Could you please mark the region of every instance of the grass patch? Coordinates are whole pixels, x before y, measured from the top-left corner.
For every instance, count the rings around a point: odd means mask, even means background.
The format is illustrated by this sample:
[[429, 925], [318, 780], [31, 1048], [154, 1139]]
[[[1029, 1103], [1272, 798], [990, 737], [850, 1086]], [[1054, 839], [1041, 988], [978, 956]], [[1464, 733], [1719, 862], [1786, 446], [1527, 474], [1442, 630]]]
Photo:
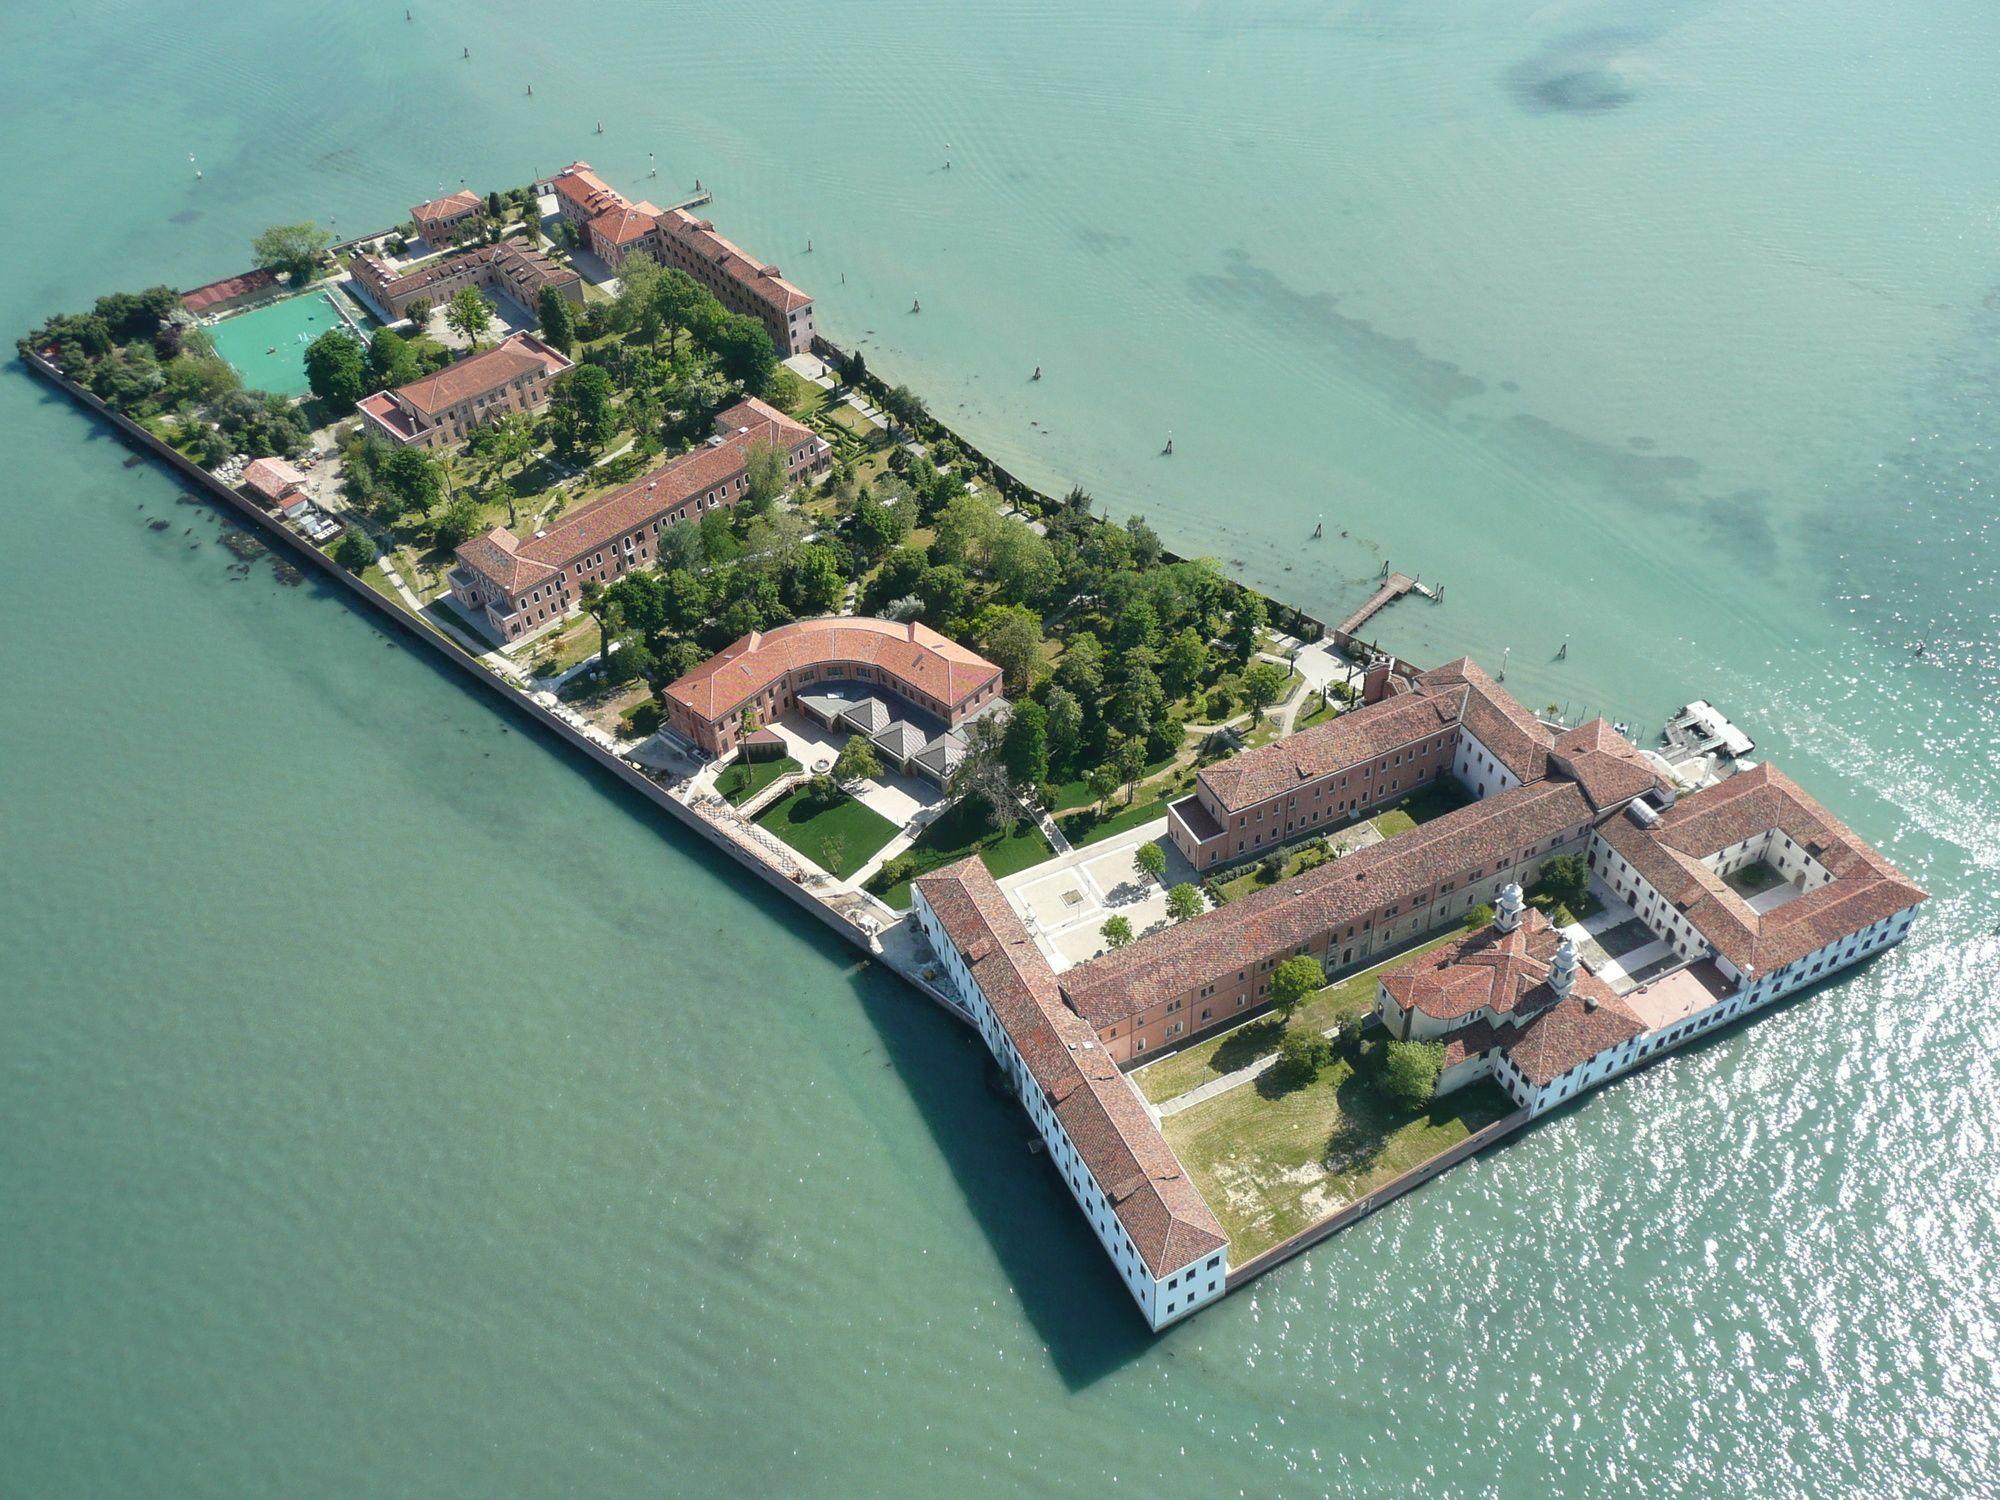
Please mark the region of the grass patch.
[[803, 770], [801, 764], [789, 755], [772, 760], [749, 762], [739, 761], [726, 768], [718, 775], [716, 786], [717, 792], [733, 805], [740, 806], [784, 775]]
[[[897, 827], [862, 803], [846, 795], [830, 806], [821, 807], [809, 801], [809, 783], [786, 794], [755, 819], [757, 824], [829, 872], [839, 876], [860, 868], [896, 835]], [[828, 840], [841, 841], [840, 856], [833, 860], [825, 846]]]
[[1065, 836], [1075, 847], [1097, 842], [1155, 819], [1165, 817], [1171, 795], [1163, 795], [1149, 800], [1140, 800], [1127, 807], [1114, 807], [1102, 817], [1092, 810], [1071, 814], [1063, 818], [1060, 825]]
[[1432, 782], [1418, 788], [1393, 807], [1371, 820], [1386, 839], [1468, 805], [1471, 800], [1455, 781], [1447, 778]]
[[[1251, 1064], [1275, 1052], [1285, 1028], [1276, 1016], [1266, 1016], [1195, 1044], [1131, 1074], [1133, 1083], [1150, 1102], [1161, 1103]], [[1463, 929], [1456, 925], [1339, 980], [1301, 1002], [1290, 1024], [1305, 1029], [1324, 1031], [1353, 1016], [1364, 1015], [1373, 1008], [1378, 970], [1428, 951], [1460, 935]]]
[[1512, 1101], [1489, 1080], [1460, 1089], [1415, 1112], [1395, 1104], [1377, 1082], [1385, 1043], [1378, 1038], [1355, 1055], [1343, 1054], [1308, 1083], [1280, 1082], [1272, 1072], [1162, 1122], [1167, 1139], [1231, 1237], [1231, 1262], [1240, 1263], [1324, 1218], [1513, 1111]]
[[944, 867], [976, 851], [996, 879], [1030, 867], [1052, 855], [1050, 846], [1034, 823], [1023, 820], [1011, 836], [1003, 836], [987, 824], [983, 816], [962, 800], [928, 826], [905, 853], [913, 865], [910, 875], [877, 892], [888, 906], [902, 911], [910, 904], [910, 881], [919, 875]]

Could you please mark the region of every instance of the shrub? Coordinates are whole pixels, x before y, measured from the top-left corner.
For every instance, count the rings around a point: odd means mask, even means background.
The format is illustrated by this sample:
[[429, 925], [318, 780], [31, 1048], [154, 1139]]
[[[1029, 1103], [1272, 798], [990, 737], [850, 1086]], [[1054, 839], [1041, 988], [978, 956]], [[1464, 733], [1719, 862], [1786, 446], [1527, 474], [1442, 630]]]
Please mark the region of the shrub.
[[1469, 909], [1465, 914], [1462, 924], [1467, 931], [1475, 931], [1491, 923], [1495, 916], [1494, 908], [1489, 904], [1481, 903]]
[[1419, 1109], [1434, 1099], [1437, 1081], [1443, 1066], [1444, 1048], [1442, 1042], [1393, 1041], [1388, 1042], [1382, 1078], [1383, 1087], [1396, 1102], [1410, 1109]]
[[1286, 1032], [1279, 1044], [1277, 1065], [1286, 1077], [1297, 1082], [1308, 1082], [1333, 1060], [1334, 1049], [1331, 1040], [1316, 1031], [1295, 1030]]

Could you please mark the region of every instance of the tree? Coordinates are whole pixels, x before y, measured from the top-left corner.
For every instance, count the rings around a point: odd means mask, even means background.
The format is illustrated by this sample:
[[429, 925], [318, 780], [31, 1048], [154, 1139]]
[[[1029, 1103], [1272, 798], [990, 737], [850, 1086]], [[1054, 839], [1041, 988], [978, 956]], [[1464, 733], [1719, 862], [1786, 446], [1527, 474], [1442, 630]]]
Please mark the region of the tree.
[[991, 550], [989, 567], [1004, 597], [1014, 604], [1038, 605], [1054, 592], [1061, 578], [1061, 570], [1050, 543], [1017, 520], [1004, 522]]
[[760, 516], [767, 512], [784, 492], [788, 482], [786, 450], [775, 441], [759, 440], [749, 444], [744, 455], [746, 489], [739, 507], [751, 516]]
[[916, 593], [924, 602], [926, 619], [941, 632], [948, 632], [964, 613], [970, 594], [968, 582], [962, 570], [952, 566], [925, 567], [916, 584]]
[[1117, 616], [1115, 642], [1120, 648], [1153, 647], [1157, 644], [1160, 632], [1158, 613], [1152, 604], [1144, 599], [1132, 599]]
[[1185, 882], [1176, 885], [1168, 892], [1166, 906], [1168, 916], [1178, 924], [1201, 914], [1205, 909], [1203, 899], [1198, 889], [1191, 884]]
[[1112, 950], [1122, 949], [1133, 941], [1134, 933], [1129, 919], [1122, 915], [1115, 915], [1105, 920], [1100, 929], [1100, 935]]
[[580, 608], [596, 622], [600, 630], [599, 668], [602, 672], [608, 663], [615, 637], [621, 622], [617, 598], [601, 584], [593, 580], [583, 583], [579, 597]]
[[1134, 863], [1137, 869], [1155, 882], [1163, 884], [1167, 866], [1167, 858], [1164, 850], [1157, 841], [1148, 841], [1138, 847], [1134, 854]]
[[1288, 678], [1287, 670], [1273, 662], [1258, 661], [1251, 664], [1241, 675], [1242, 693], [1253, 709], [1253, 720], [1281, 696]]
[[690, 326], [697, 310], [713, 298], [686, 272], [670, 268], [660, 275], [654, 289], [654, 302], [670, 335], [670, 352], [678, 356], [680, 334]]
[[567, 456], [584, 456], [602, 447], [616, 431], [616, 415], [612, 405], [614, 385], [611, 375], [599, 366], [586, 364], [560, 375], [553, 384], [548, 410], [549, 426], [555, 446]]
[[344, 326], [335, 326], [312, 341], [305, 351], [304, 361], [309, 387], [336, 414], [348, 413], [367, 391], [365, 353], [362, 342]]
[[899, 384], [887, 393], [883, 400], [883, 408], [891, 423], [890, 436], [892, 440], [896, 437], [896, 425], [911, 426], [919, 424], [928, 416], [927, 408], [922, 400], [905, 385]]
[[468, 339], [475, 351], [478, 347], [478, 340], [491, 324], [494, 310], [493, 306], [476, 287], [467, 286], [454, 293], [447, 305], [445, 314], [447, 325]]
[[358, 575], [375, 560], [375, 548], [367, 536], [358, 526], [350, 524], [332, 550], [332, 557], [341, 566]]
[[1231, 618], [1231, 627], [1227, 638], [1238, 661], [1248, 661], [1258, 647], [1258, 634], [1267, 625], [1267, 612], [1262, 597], [1247, 591], [1240, 596]]
[[1077, 749], [1082, 734], [1083, 716], [1081, 705], [1073, 693], [1060, 686], [1051, 684], [1046, 690], [1043, 701], [1046, 710], [1049, 757], [1054, 766], [1067, 766]]
[[1387, 1045], [1382, 1079], [1383, 1087], [1395, 1101], [1409, 1109], [1419, 1109], [1432, 1101], [1444, 1059], [1444, 1044], [1434, 1041], [1407, 1041], [1391, 1040]]
[[419, 379], [423, 373], [409, 341], [390, 329], [384, 328], [376, 331], [369, 343], [366, 353], [367, 384], [370, 389], [393, 389]]
[[514, 466], [518, 477], [519, 468], [536, 449], [532, 425], [525, 414], [509, 412], [475, 430], [474, 437], [479, 437], [483, 452], [498, 474], [508, 509], [510, 527], [518, 524], [514, 489], [506, 475], [507, 467]]
[[1209, 650], [1206, 642], [1193, 627], [1182, 627], [1168, 642], [1162, 653], [1160, 672], [1165, 689], [1175, 698], [1183, 697], [1202, 680], [1208, 669]]
[[469, 494], [461, 494], [446, 505], [435, 526], [435, 542], [440, 549], [449, 552], [473, 538], [480, 531], [480, 511], [477, 503]]
[[436, 461], [426, 451], [413, 447], [394, 447], [383, 457], [378, 472], [389, 520], [413, 512], [426, 515], [441, 499], [441, 479]]
[[1547, 894], [1573, 908], [1580, 903], [1587, 890], [1590, 872], [1586, 856], [1580, 852], [1552, 857], [1543, 864], [1537, 885], [1538, 892]]
[[740, 381], [750, 395], [761, 396], [768, 391], [777, 369], [777, 356], [770, 334], [759, 319], [745, 315], [732, 315], [725, 318], [708, 342], [723, 373], [732, 380]]
[[1102, 764], [1092, 768], [1085, 779], [1100, 814], [1108, 800], [1123, 782], [1117, 767], [1110, 764]]
[[847, 783], [870, 778], [879, 778], [884, 772], [873, 744], [863, 735], [857, 733], [850, 735], [837, 757], [833, 769], [833, 775], [840, 782]]
[[874, 494], [864, 493], [856, 499], [851, 515], [854, 544], [865, 558], [872, 559], [880, 556], [902, 543], [910, 533], [913, 504], [907, 496], [893, 504], [888, 504]]
[[861, 352], [857, 349], [844, 354], [840, 362], [840, 369], [843, 382], [850, 387], [859, 383], [866, 377], [866, 362]]
[[269, 226], [253, 240], [253, 252], [260, 267], [288, 276], [295, 285], [301, 285], [313, 279], [320, 255], [331, 242], [331, 235], [312, 222]]
[[1136, 798], [1137, 782], [1145, 770], [1144, 744], [1136, 739], [1127, 739], [1117, 746], [1117, 765], [1121, 780], [1129, 786], [1127, 802], [1128, 807]]
[[1270, 993], [1274, 1005], [1288, 1021], [1300, 1001], [1324, 987], [1327, 981], [1321, 962], [1309, 954], [1301, 954], [1284, 959], [1272, 973]]
[[1067, 641], [1062, 659], [1055, 672], [1056, 681], [1077, 696], [1083, 704], [1094, 703], [1102, 692], [1104, 669], [1104, 648], [1097, 636], [1087, 631], [1078, 631]]
[[974, 625], [973, 636], [986, 656], [1002, 669], [1008, 692], [1024, 696], [1031, 689], [1035, 671], [1040, 661], [1043, 640], [1042, 621], [1031, 611], [1018, 606], [990, 606], [981, 611]]
[[1480, 903], [1468, 909], [1464, 915], [1461, 924], [1466, 931], [1476, 931], [1492, 922], [1495, 916], [1495, 910], [1490, 904]]
[[571, 354], [575, 344], [575, 321], [568, 300], [556, 286], [544, 286], [538, 296], [538, 315], [544, 341], [565, 355]]
[[434, 304], [429, 298], [419, 297], [411, 300], [405, 307], [404, 315], [411, 323], [413, 335], [421, 336], [428, 327], [430, 317], [434, 309]]
[[1031, 700], [1016, 704], [1008, 720], [1002, 744], [1002, 759], [1016, 787], [1037, 788], [1048, 780], [1047, 710]]
[[1286, 1079], [1295, 1083], [1311, 1082], [1333, 1059], [1333, 1045], [1330, 1039], [1316, 1031], [1301, 1030], [1286, 1032], [1279, 1042], [1277, 1065]]
[[1002, 755], [1003, 728], [989, 714], [969, 721], [961, 731], [967, 741], [964, 756], [951, 781], [952, 794], [974, 799], [986, 809], [991, 826], [1005, 837], [1011, 836], [1022, 812]]

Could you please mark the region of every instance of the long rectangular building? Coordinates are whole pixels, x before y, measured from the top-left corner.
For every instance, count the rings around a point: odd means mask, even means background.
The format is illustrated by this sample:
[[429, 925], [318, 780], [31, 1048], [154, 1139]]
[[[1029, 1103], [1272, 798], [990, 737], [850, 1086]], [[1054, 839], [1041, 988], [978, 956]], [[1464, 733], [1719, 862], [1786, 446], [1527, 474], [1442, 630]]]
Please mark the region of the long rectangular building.
[[748, 398], [718, 415], [710, 442], [571, 512], [525, 542], [499, 526], [461, 546], [448, 578], [454, 598], [503, 641], [517, 641], [569, 615], [577, 606], [584, 582], [607, 583], [655, 560], [659, 536], [665, 528], [699, 518], [707, 511], [735, 506], [748, 490], [748, 454], [760, 442], [775, 445], [785, 453], [787, 478], [796, 483], [827, 469], [831, 447], [813, 432], [759, 399]]
[[405, 318], [411, 305], [421, 299], [438, 308], [465, 286], [505, 294], [532, 314], [536, 310], [542, 289], [553, 286], [565, 299], [580, 306], [583, 300], [581, 277], [568, 267], [558, 265], [540, 252], [516, 241], [506, 240], [498, 244], [459, 250], [428, 261], [399, 274], [376, 256], [357, 252], [350, 262], [350, 285], [389, 323]]
[[976, 856], [919, 878], [912, 886], [913, 915], [937, 955], [951, 987], [972, 1012], [981, 1035], [1047, 1147], [1049, 1159], [1082, 1211], [1149, 1325], [1158, 1330], [1221, 1297], [1228, 1286], [1228, 1238], [1127, 1079], [1084, 1022], [1064, 1004], [1051, 968], [981, 860]]

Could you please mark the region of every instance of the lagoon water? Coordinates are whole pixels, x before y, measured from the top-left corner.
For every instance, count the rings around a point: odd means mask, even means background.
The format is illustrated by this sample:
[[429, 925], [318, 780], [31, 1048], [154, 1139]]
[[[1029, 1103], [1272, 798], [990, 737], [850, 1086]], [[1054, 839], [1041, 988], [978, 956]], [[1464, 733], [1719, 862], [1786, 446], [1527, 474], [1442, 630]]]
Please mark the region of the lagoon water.
[[232, 579], [211, 518], [15, 369], [0, 378], [8, 709], [0, 718], [0, 1493], [64, 1494], [1972, 1494], [2000, 1488], [2000, 1187], [1994, 1157], [2000, 699], [1994, 425], [2000, 398], [2000, 16], [1980, 0], [1709, 3], [1098, 3], [477, 4], [100, 6], [0, 10], [0, 132], [17, 176], [0, 295], [9, 331], [107, 290], [234, 273], [261, 226], [307, 215], [359, 232], [446, 188], [514, 183], [577, 156], [658, 201], [703, 181], [722, 227], [818, 293], [822, 323], [1028, 478], [1149, 516], [1171, 543], [1333, 617], [1386, 561], [1447, 589], [1383, 616], [1383, 641], [1423, 660], [1476, 651], [1526, 697], [1654, 725], [1704, 695], [1937, 896], [1906, 946], [1859, 974], [1583, 1102], [1161, 1338], [1142, 1338], [1110, 1273], [957, 1030], [682, 836], [314, 589]]

